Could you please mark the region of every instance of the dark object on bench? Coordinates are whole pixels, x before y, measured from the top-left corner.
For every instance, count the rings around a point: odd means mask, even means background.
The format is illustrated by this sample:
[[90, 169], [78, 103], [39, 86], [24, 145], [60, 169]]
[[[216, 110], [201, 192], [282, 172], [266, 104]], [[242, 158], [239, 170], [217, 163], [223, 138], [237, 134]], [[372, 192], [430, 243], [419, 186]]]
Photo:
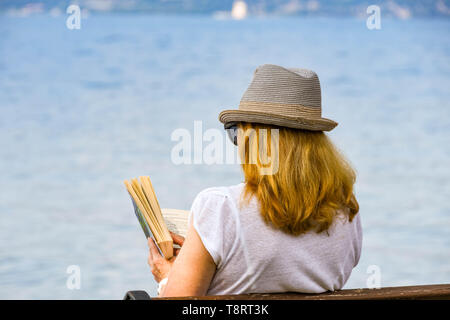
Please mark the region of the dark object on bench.
[[146, 291], [141, 290], [138, 290], [134, 291], [128, 291], [125, 295], [123, 299], [124, 300], [150, 300], [150, 296], [148, 295]]
[[[385, 299], [389, 300], [412, 299], [420, 300], [427, 299], [441, 299], [450, 300], [450, 284], [440, 284], [438, 285], [406, 286], [402, 287], [389, 287], [377, 289], [357, 289], [341, 290], [333, 292], [327, 292], [319, 294], [288, 293], [255, 294], [233, 295], [190, 297], [160, 298], [150, 298], [153, 300], [348, 300], [374, 300]], [[151, 300], [146, 291], [128, 291], [125, 297], [132, 296], [136, 298], [128, 300]]]

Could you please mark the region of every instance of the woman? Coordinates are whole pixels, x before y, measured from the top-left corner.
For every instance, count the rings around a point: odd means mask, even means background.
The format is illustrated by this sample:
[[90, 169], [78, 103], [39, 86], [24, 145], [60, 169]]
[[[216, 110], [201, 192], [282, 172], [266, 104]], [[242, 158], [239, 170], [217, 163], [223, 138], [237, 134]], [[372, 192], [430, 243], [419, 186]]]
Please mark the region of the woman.
[[150, 252], [149, 263], [156, 280], [160, 283], [160, 295], [165, 297], [278, 292], [294, 292], [317, 293], [342, 288], [360, 259], [362, 235], [358, 204], [353, 193], [355, 174], [351, 167], [335, 148], [323, 131], [331, 131], [338, 123], [321, 117], [321, 95], [319, 79], [313, 71], [302, 69], [288, 69], [273, 65], [262, 65], [256, 69], [253, 80], [241, 100], [238, 110], [225, 110], [219, 116], [233, 142], [239, 146], [245, 182], [235, 186], [210, 188], [199, 193], [192, 205], [186, 239], [173, 234], [174, 242], [182, 246], [173, 259], [168, 261], [161, 257], [153, 242], [149, 240]]

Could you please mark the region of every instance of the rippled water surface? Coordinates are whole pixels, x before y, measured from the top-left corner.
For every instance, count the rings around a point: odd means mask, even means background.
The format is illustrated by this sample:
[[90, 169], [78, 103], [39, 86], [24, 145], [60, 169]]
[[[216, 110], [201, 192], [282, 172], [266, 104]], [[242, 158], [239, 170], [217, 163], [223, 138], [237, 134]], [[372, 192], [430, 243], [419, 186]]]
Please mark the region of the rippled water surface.
[[[208, 186], [238, 184], [242, 178], [238, 165], [176, 165], [171, 162], [171, 133], [178, 128], [193, 130], [193, 120], [203, 120], [203, 130], [222, 127], [216, 119], [220, 109], [236, 107], [257, 65], [266, 63], [309, 68], [317, 71], [322, 83], [324, 116], [334, 119], [340, 124], [330, 135], [358, 170], [357, 192], [364, 229], [363, 254], [346, 287], [366, 287], [367, 267], [374, 265], [381, 267], [381, 286], [450, 283], [450, 51], [450, 20], [430, 20], [382, 21], [382, 30], [369, 32], [363, 20], [307, 19], [252, 19], [243, 21], [217, 20], [207, 17], [165, 17], [138, 15], [91, 16], [82, 21], [81, 30], [67, 30], [63, 17], [34, 16], [23, 19], [0, 16], [0, 298], [54, 298], [58, 299], [103, 298], [120, 299], [128, 289], [145, 289], [154, 295], [156, 286], [146, 264], [147, 252], [145, 239], [136, 221], [122, 180], [140, 175], [150, 175], [162, 207], [189, 208], [195, 195]], [[81, 290], [68, 290], [66, 269], [70, 264], [81, 267]]]

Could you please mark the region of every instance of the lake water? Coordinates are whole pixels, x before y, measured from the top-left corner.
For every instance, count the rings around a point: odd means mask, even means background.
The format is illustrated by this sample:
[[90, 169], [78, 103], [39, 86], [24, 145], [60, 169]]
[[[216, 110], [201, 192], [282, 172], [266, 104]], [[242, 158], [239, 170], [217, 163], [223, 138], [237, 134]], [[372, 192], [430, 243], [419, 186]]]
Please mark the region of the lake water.
[[[91, 16], [81, 21], [81, 30], [67, 30], [64, 17], [35, 16], [26, 18], [0, 17], [0, 298], [79, 299], [84, 298], [121, 299], [127, 290], [144, 289], [155, 295], [156, 285], [148, 268], [146, 242], [134, 216], [131, 203], [121, 181], [140, 175], [150, 175], [162, 207], [189, 208], [196, 194], [208, 186], [238, 184], [242, 178], [239, 165], [176, 165], [171, 162], [171, 133], [178, 128], [193, 130], [194, 120], [203, 120], [203, 129], [222, 128], [216, 117], [221, 109], [236, 107], [257, 66], [266, 63], [314, 69], [321, 79], [324, 116], [339, 121], [339, 126], [329, 134], [358, 170], [356, 190], [364, 231], [363, 251], [360, 262], [347, 283], [346, 288], [366, 287], [368, 266], [376, 265], [381, 269], [381, 286], [450, 283], [450, 20], [382, 20], [382, 30], [369, 31], [364, 20], [348, 19], [267, 18], [240, 21], [222, 20], [199, 16], [170, 17], [143, 15]], [[77, 264], [81, 271], [81, 290], [68, 290], [66, 268]]]

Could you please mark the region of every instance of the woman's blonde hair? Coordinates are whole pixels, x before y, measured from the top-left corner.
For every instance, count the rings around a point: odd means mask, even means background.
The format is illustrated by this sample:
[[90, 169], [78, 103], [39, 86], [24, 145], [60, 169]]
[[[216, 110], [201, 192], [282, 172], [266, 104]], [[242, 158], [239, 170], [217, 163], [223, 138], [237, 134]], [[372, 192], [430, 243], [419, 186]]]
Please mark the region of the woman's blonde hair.
[[[323, 132], [318, 132], [285, 128], [259, 124], [241, 123], [239, 127], [240, 132], [244, 132], [239, 141], [240, 142], [242, 166], [246, 182], [242, 200], [249, 200], [253, 194], [258, 199], [263, 219], [275, 227], [289, 234], [298, 235], [314, 229], [318, 233], [328, 230], [333, 222], [338, 210], [344, 208], [350, 222], [358, 212], [359, 206], [353, 192], [356, 175], [352, 167]], [[277, 170], [272, 174], [261, 174], [262, 165], [258, 157], [258, 148], [261, 148], [261, 129], [269, 135], [268, 141], [273, 141], [274, 135], [272, 129], [278, 129], [278, 142], [275, 146], [268, 143], [268, 149], [272, 162], [278, 156]], [[246, 134], [250, 130], [254, 131], [258, 144], [249, 144], [250, 136]], [[248, 161], [253, 158], [259, 161]]]

